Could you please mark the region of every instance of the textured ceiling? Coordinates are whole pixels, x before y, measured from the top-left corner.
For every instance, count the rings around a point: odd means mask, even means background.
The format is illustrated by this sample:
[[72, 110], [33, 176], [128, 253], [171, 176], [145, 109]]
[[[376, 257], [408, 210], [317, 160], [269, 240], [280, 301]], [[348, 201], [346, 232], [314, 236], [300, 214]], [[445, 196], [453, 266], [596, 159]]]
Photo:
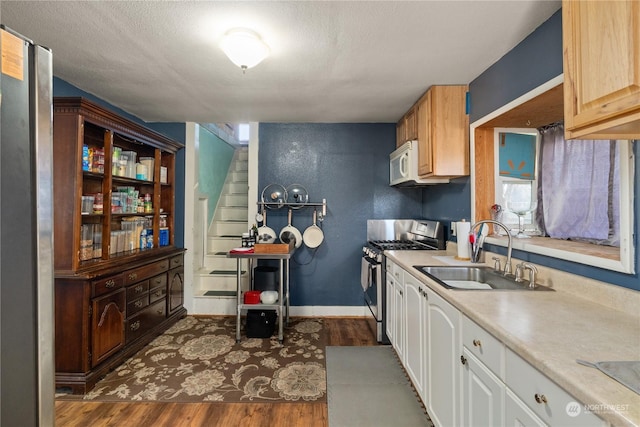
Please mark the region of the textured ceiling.
[[[511, 49], [560, 8], [560, 1], [537, 0], [485, 1], [234, 1], [2, 1], [0, 5], [0, 19], [4, 25], [53, 50], [56, 76], [149, 122], [358, 122], [395, 122], [431, 84], [468, 84]], [[271, 56], [245, 74], [226, 58], [219, 47], [220, 38], [228, 29], [241, 26], [248, 27], [259, 33], [271, 48]]]

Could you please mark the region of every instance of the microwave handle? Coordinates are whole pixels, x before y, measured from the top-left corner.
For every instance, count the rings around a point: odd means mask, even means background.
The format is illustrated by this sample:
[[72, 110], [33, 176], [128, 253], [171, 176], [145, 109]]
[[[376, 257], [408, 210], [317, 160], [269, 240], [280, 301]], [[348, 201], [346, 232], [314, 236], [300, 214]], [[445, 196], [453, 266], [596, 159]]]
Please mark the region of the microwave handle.
[[407, 167], [408, 165], [409, 153], [407, 152], [403, 154], [402, 155], [399, 162], [400, 172], [401, 176], [403, 177], [407, 177], [407, 172], [408, 174]]

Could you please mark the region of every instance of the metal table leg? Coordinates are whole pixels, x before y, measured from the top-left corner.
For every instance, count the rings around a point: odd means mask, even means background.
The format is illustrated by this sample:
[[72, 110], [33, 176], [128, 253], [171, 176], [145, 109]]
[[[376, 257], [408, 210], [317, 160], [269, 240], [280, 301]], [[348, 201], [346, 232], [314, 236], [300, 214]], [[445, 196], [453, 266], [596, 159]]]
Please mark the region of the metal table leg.
[[283, 309], [284, 305], [283, 296], [283, 261], [284, 260], [280, 259], [279, 264], [280, 264], [279, 273], [279, 303], [278, 334], [278, 338], [280, 343], [284, 342], [283, 341]]
[[240, 342], [241, 338], [241, 279], [241, 258], [237, 258], [237, 303], [236, 308], [237, 308], [236, 331], [236, 342]]
[[290, 261], [291, 260], [287, 259], [283, 262], [285, 262], [286, 268], [286, 277], [285, 281], [286, 287], [286, 324], [288, 327], [289, 323], [289, 319], [290, 297]]

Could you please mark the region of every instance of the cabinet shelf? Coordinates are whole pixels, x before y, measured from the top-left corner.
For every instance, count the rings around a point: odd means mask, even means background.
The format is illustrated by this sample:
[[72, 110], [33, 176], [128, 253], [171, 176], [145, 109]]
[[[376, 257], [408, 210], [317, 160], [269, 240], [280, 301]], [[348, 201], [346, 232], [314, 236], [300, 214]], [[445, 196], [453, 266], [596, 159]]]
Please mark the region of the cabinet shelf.
[[[108, 250], [114, 247], [114, 232], [125, 229], [122, 220], [136, 216], [149, 217], [151, 224], [144, 224], [144, 229], [152, 229], [150, 246], [157, 249], [160, 245], [160, 214], [167, 215], [166, 221], [162, 218], [163, 244], [167, 236], [165, 229], [169, 229], [168, 246], [174, 244], [174, 218], [167, 213], [175, 209], [175, 154], [182, 146], [175, 141], [109, 111], [96, 104], [81, 98], [54, 98], [54, 165], [54, 195], [57, 208], [54, 213], [55, 231], [55, 270], [73, 271], [87, 264], [86, 253], [82, 256], [79, 232], [83, 224], [100, 226], [92, 230], [94, 245], [102, 245], [102, 256], [98, 259], [104, 262], [114, 255]], [[82, 214], [80, 195], [90, 195], [102, 194], [103, 214]], [[136, 207], [145, 196], [151, 198], [152, 211], [138, 212]], [[147, 179], [132, 178], [132, 169], [137, 172], [138, 163], [145, 166]], [[158, 182], [161, 176], [167, 183]], [[136, 224], [135, 233], [141, 233]], [[132, 237], [130, 241], [140, 240]]]
[[113, 176], [111, 180], [115, 183], [125, 184], [138, 185], [142, 185], [153, 186], [154, 182], [153, 181], [143, 180], [132, 178], [120, 176]]
[[87, 171], [83, 171], [83, 177], [85, 178], [104, 179], [104, 175], [103, 173]]

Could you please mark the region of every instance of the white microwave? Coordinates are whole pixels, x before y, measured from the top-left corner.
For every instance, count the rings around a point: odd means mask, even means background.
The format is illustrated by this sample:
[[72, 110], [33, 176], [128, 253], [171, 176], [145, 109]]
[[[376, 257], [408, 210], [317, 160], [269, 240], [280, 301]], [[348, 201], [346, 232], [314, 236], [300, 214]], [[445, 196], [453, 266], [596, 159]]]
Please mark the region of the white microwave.
[[405, 143], [390, 154], [390, 186], [412, 186], [427, 185], [443, 183], [448, 183], [450, 179], [444, 178], [420, 178], [418, 174], [418, 141], [414, 140]]

